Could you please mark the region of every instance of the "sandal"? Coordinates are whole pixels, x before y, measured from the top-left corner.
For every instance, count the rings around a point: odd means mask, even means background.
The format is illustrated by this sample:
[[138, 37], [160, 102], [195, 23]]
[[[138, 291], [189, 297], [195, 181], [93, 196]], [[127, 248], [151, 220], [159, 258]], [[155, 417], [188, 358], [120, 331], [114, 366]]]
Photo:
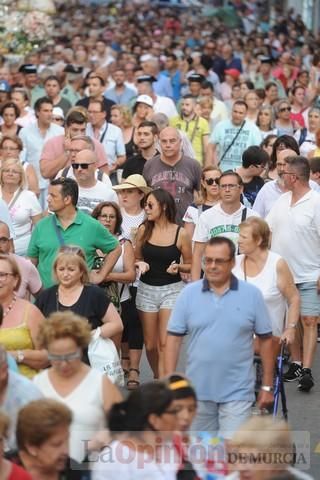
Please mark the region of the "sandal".
[[[127, 388], [128, 390], [132, 390], [136, 389], [140, 386], [140, 382], [139, 380], [129, 379], [127, 382]], [[133, 368], [129, 368], [129, 374], [130, 376], [130, 372], [133, 371], [137, 373], [139, 377], [140, 373], [139, 369]]]
[[[123, 370], [125, 378], [126, 377], [128, 377], [129, 373], [129, 369], [127, 369], [122, 366], [122, 370]], [[122, 357], [121, 360], [121, 364], [123, 360], [126, 361], [128, 361], [128, 364], [130, 359], [129, 357]]]

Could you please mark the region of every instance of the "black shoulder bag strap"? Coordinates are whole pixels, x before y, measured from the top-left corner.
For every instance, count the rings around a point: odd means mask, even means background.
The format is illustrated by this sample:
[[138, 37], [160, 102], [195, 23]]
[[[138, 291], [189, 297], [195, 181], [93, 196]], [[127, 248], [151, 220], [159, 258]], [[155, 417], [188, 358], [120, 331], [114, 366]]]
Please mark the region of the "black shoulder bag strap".
[[[247, 214], [247, 209], [246, 207], [242, 210], [241, 221], [240, 223], [244, 222], [246, 220]], [[238, 245], [238, 247], [237, 253], [238, 255], [240, 254], [239, 247]]]
[[65, 245], [65, 242], [60, 230], [57, 225], [55, 217], [55, 215], [52, 215], [52, 221], [56, 235], [61, 246]]
[[220, 166], [221, 163], [228, 152], [234, 144], [236, 140], [241, 132], [245, 124], [245, 120], [241, 125], [239, 129], [234, 137], [232, 141], [226, 149], [223, 154], [219, 162], [218, 166]]

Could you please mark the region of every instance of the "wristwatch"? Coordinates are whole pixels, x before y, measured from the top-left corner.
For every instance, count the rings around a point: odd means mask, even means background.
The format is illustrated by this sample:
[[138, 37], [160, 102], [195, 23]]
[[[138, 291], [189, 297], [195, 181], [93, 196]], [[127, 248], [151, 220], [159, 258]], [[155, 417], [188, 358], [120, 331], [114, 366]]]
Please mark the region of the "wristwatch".
[[268, 392], [273, 392], [274, 390], [274, 388], [270, 386], [262, 385], [261, 388], [261, 390]]
[[22, 363], [24, 360], [25, 356], [23, 352], [24, 351], [19, 350], [17, 351], [17, 355], [16, 359], [18, 364]]

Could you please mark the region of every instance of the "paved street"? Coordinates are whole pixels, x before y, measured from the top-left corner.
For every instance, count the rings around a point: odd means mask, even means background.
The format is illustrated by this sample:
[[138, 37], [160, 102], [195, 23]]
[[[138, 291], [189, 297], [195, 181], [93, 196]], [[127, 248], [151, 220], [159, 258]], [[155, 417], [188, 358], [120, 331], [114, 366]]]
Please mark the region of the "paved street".
[[[293, 430], [300, 431], [309, 432], [311, 437], [311, 452], [311, 470], [303, 470], [311, 474], [316, 480], [320, 479], [320, 349], [318, 345], [315, 365], [313, 370], [313, 374], [316, 384], [309, 394], [304, 393], [297, 391], [297, 383], [285, 384], [289, 415], [289, 421]], [[144, 355], [141, 367], [141, 380], [144, 382], [152, 379], [152, 375]], [[180, 359], [178, 371], [184, 371], [185, 359], [185, 352], [183, 351]], [[318, 453], [315, 452], [318, 445]]]

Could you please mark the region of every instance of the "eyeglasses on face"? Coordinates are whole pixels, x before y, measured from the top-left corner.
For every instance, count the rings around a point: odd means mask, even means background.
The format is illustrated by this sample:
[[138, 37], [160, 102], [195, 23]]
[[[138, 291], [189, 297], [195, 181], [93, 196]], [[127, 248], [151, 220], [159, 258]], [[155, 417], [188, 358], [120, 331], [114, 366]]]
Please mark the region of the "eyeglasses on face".
[[8, 276], [15, 276], [15, 274], [11, 272], [0, 272], [0, 280], [7, 280]]
[[17, 147], [11, 147], [3, 146], [0, 148], [4, 151], [9, 152], [13, 152], [19, 150], [19, 148]]
[[283, 107], [279, 109], [279, 112], [284, 112], [286, 111], [291, 112], [291, 107], [289, 106], [285, 107]]
[[84, 170], [88, 169], [90, 165], [94, 164], [94, 162], [90, 162], [92, 163], [73, 163], [71, 164], [73, 169], [76, 170], [78, 170], [80, 168]]
[[231, 258], [225, 259], [221, 258], [217, 258], [215, 259], [211, 257], [204, 257], [203, 260], [204, 265], [208, 266], [214, 263], [215, 265], [220, 266], [221, 266], [228, 263], [232, 260]]
[[78, 351], [63, 355], [54, 354], [48, 353], [48, 360], [51, 362], [68, 362], [81, 358], [81, 352], [79, 349]]
[[214, 184], [219, 185], [219, 178], [207, 178], [209, 179], [205, 179], [205, 183], [209, 186], [212, 186]]

